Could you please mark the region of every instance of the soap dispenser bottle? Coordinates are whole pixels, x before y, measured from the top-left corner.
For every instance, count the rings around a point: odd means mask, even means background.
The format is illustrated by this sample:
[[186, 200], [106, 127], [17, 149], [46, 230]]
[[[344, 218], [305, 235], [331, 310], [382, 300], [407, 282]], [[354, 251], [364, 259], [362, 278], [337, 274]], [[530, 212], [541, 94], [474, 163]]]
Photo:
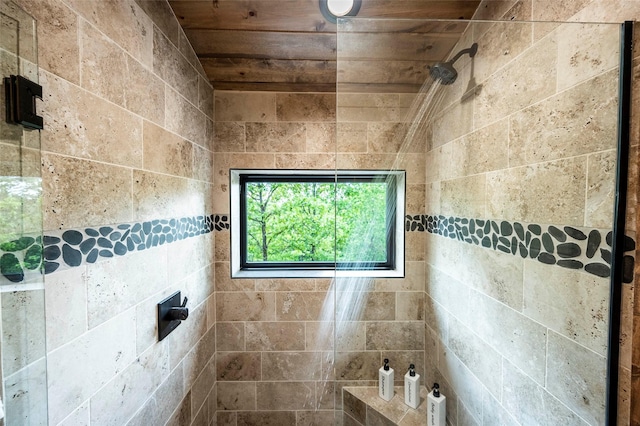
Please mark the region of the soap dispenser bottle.
[[405, 404], [415, 409], [418, 408], [420, 401], [420, 392], [419, 381], [420, 375], [415, 373], [415, 365], [410, 363], [409, 369], [405, 375], [404, 380], [404, 388]]
[[429, 393], [427, 398], [428, 402], [427, 409], [427, 426], [445, 426], [446, 412], [446, 397], [440, 394], [438, 382], [433, 384], [433, 391]]
[[394, 370], [390, 368], [388, 359], [384, 359], [384, 365], [379, 370], [379, 396], [383, 399], [387, 401], [391, 400], [394, 394]]

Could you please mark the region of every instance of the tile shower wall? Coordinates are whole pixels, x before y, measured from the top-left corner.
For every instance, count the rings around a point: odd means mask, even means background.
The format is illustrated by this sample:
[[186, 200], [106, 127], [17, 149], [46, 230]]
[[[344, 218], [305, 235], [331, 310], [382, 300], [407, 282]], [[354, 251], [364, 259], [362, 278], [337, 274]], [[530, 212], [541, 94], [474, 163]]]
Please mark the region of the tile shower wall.
[[[383, 358], [388, 357], [400, 372], [413, 362], [421, 373], [424, 365], [423, 320], [424, 281], [423, 238], [416, 233], [407, 233], [407, 279], [338, 281], [306, 279], [268, 280], [229, 279], [229, 232], [217, 232], [215, 257], [217, 361], [216, 365], [218, 425], [300, 424], [334, 425], [334, 406], [341, 403], [340, 390], [343, 385], [374, 384]], [[403, 127], [402, 118], [413, 97], [403, 95], [346, 96], [330, 94], [250, 93], [215, 91], [215, 120], [214, 211], [228, 212], [229, 168], [327, 169], [340, 168], [366, 169], [389, 168], [396, 158], [397, 147], [382, 143]], [[407, 168], [409, 208], [419, 212], [424, 210], [424, 152], [416, 152], [399, 168]], [[341, 320], [336, 324], [333, 320], [335, 310]], [[336, 115], [342, 118], [336, 130]], [[334, 330], [336, 356], [334, 360]]]
[[[474, 27], [461, 42], [464, 47], [476, 40], [480, 46], [472, 67], [467, 65], [445, 101], [446, 112], [434, 119], [427, 160], [427, 216], [432, 215], [528, 222], [600, 229], [604, 236], [611, 228], [615, 153], [614, 137], [616, 124], [617, 70], [602, 46], [617, 45], [618, 28], [558, 27], [554, 24], [518, 25], [498, 24]], [[426, 368], [429, 376], [442, 382], [451, 402], [448, 413], [450, 424], [603, 424], [604, 389], [609, 279], [576, 270], [551, 267], [542, 262], [462, 243], [429, 233], [426, 244]], [[584, 2], [568, 3], [533, 1], [484, 1], [478, 10], [477, 19], [600, 21], [620, 22], [640, 16], [637, 2]], [[631, 379], [633, 286], [626, 283], [623, 290], [623, 325], [621, 344], [620, 424], [629, 424]], [[627, 235], [636, 238], [637, 122], [633, 130]], [[596, 110], [609, 121], [592, 122], [590, 112]], [[609, 137], [595, 139], [589, 128], [594, 126]], [[571, 140], [549, 130], [564, 128]], [[467, 83], [473, 78], [477, 85], [470, 93]]]
[[[42, 136], [44, 235], [61, 236], [61, 257], [55, 261], [73, 268], [57, 267], [46, 276], [46, 320], [49, 414], [50, 425], [157, 424], [210, 425], [215, 413], [215, 301], [213, 293], [213, 264], [214, 238], [211, 232], [188, 235], [169, 244], [151, 244], [121, 257], [123, 244], [96, 257], [88, 253], [85, 263], [73, 245], [79, 236], [89, 242], [93, 234], [110, 229], [109, 236], [132, 227], [179, 218], [211, 217], [211, 187], [213, 155], [211, 148], [213, 104], [212, 90], [168, 3], [160, 1], [17, 0], [20, 5], [38, 20], [40, 79], [45, 94], [40, 108], [45, 124]], [[162, 342], [157, 342], [156, 303], [178, 289], [189, 298], [190, 317]]]

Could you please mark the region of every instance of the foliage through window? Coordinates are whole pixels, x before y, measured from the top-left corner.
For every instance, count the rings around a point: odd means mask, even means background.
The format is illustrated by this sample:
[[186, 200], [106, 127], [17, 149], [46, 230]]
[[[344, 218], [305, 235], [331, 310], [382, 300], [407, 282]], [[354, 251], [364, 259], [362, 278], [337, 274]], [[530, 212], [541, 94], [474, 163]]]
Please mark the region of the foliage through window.
[[404, 172], [343, 171], [339, 172], [296, 171], [231, 170], [232, 234], [232, 276], [328, 276], [335, 271], [379, 271], [374, 276], [397, 276], [404, 268], [398, 268], [398, 261], [403, 259]]

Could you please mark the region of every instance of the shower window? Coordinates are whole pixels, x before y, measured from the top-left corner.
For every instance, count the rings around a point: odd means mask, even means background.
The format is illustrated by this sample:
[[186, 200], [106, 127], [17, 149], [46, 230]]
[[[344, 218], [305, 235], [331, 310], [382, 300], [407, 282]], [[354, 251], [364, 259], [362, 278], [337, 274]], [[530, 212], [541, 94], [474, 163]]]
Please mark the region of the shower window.
[[341, 171], [336, 175], [333, 171], [231, 170], [231, 222], [232, 254], [232, 277], [331, 277], [335, 271], [342, 275], [361, 275], [385, 277], [402, 276], [404, 255], [403, 225], [404, 211], [404, 172], [374, 171]]

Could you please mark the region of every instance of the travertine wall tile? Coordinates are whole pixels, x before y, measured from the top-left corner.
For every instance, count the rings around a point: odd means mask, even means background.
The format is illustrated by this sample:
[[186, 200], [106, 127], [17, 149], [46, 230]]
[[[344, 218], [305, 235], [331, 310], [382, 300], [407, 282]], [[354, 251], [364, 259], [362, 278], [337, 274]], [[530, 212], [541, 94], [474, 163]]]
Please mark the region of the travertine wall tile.
[[227, 91], [216, 91], [214, 103], [215, 107], [215, 122], [233, 121], [256, 122], [263, 122], [276, 121], [276, 93], [262, 93], [258, 92], [252, 93], [242, 93]]
[[275, 294], [263, 292], [244, 292], [240, 293], [222, 292], [217, 293], [217, 320], [222, 321], [271, 321], [275, 319]]
[[305, 349], [305, 343], [304, 339], [305, 329], [304, 323], [300, 322], [251, 322], [246, 324], [245, 335], [246, 345], [246, 349], [252, 351], [301, 351]]
[[262, 380], [267, 381], [305, 381], [318, 380], [322, 379], [321, 374], [321, 359], [322, 354], [319, 352], [264, 352], [262, 359]]
[[217, 387], [217, 410], [256, 410], [256, 382], [218, 382]]
[[336, 95], [332, 94], [282, 93], [276, 93], [276, 113], [277, 121], [323, 121], [334, 122], [336, 118]]
[[262, 358], [260, 353], [248, 352], [217, 352], [216, 361], [216, 377], [218, 381], [252, 381], [261, 380], [262, 372], [261, 366]]
[[159, 31], [155, 30], [155, 26], [153, 34], [153, 56], [154, 60], [153, 67], [154, 72], [164, 81], [189, 101], [195, 105], [200, 106], [199, 91], [199, 74], [193, 66], [165, 36]]
[[87, 289], [84, 278], [85, 268], [74, 268], [59, 273], [46, 280], [45, 287], [45, 307], [47, 314], [46, 321], [47, 333], [46, 337], [48, 351], [53, 350], [69, 342], [83, 333], [87, 330]]

